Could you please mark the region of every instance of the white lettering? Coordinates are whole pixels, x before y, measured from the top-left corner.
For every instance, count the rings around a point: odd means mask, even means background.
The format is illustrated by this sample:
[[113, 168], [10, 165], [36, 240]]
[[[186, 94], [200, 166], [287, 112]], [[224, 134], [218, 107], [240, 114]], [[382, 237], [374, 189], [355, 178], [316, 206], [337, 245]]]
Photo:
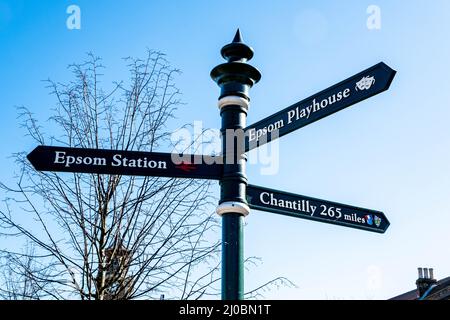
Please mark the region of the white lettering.
[[72, 156], [67, 156], [66, 159], [66, 165], [64, 166], [69, 167], [76, 162], [76, 158]]
[[260, 201], [264, 204], [268, 205], [270, 203], [267, 199], [267, 201], [264, 200], [264, 196], [269, 197], [270, 197], [270, 194], [266, 192], [264, 192], [260, 194]]
[[255, 140], [256, 136], [256, 129], [250, 129], [249, 132], [249, 140], [251, 141]]
[[56, 151], [55, 154], [55, 159], [54, 163], [57, 164], [64, 164], [64, 157], [66, 153], [64, 152]]
[[300, 118], [302, 118], [306, 117], [306, 111], [304, 107], [299, 113]]
[[344, 98], [348, 98], [350, 95], [350, 88], [349, 90], [348, 88], [344, 90], [343, 95]]
[[306, 108], [307, 114], [307, 120], [309, 118], [313, 107], [312, 105]]
[[[113, 156], [113, 159], [111, 163], [111, 166], [116, 167], [121, 167], [119, 166], [126, 167], [134, 168], [167, 169], [167, 163], [166, 161], [162, 161], [148, 160], [145, 156], [144, 158], [130, 159], [124, 157], [123, 158], [121, 154], [117, 154]], [[96, 160], [94, 157], [94, 164]], [[97, 162], [99, 161], [98, 159]]]
[[320, 110], [320, 104], [315, 101], [317, 100], [313, 99], [313, 104], [312, 102], [313, 108], [313, 112], [316, 112]]
[[122, 156], [119, 154], [117, 154], [113, 156], [113, 160], [111, 165], [114, 167], [120, 166], [122, 165], [122, 161], [121, 160]]
[[82, 158], [83, 164], [88, 165], [92, 165], [93, 161], [93, 159], [89, 157], [85, 157], [83, 160]]
[[167, 163], [164, 161], [159, 161], [158, 164], [158, 169], [167, 169]]
[[317, 207], [310, 205], [308, 199], [307, 201], [299, 199], [295, 200], [291, 200], [279, 199], [272, 193], [267, 192], [263, 192], [259, 194], [259, 198], [262, 204], [269, 206], [277, 207], [291, 210], [292, 211], [297, 211], [305, 213], [308, 213], [312, 211], [312, 215], [313, 215]]
[[95, 158], [90, 157], [74, 156], [66, 156], [66, 152], [59, 151], [55, 151], [55, 158], [54, 163], [57, 164], [62, 164], [66, 167], [68, 168], [72, 166], [73, 165], [85, 165], [102, 166], [106, 166], [106, 160], [105, 158], [93, 157]]
[[269, 133], [276, 132], [281, 128], [284, 127], [284, 120], [282, 119], [261, 129], [255, 130], [257, 129], [251, 129], [248, 131], [249, 139], [250, 143], [253, 140], [260, 141], [258, 140]]
[[[287, 124], [290, 124], [303, 118], [309, 119], [312, 114], [319, 111], [344, 99], [349, 98], [351, 94], [351, 90], [347, 88], [342, 91], [333, 94], [323, 99], [318, 102], [315, 98], [312, 101], [311, 105], [301, 108], [298, 106], [294, 108], [287, 111]], [[284, 127], [285, 123], [282, 119], [259, 129], [252, 128], [248, 130], [246, 134], [247, 134], [249, 138], [249, 142], [256, 142], [268, 134]]]
[[296, 114], [296, 110], [292, 110], [288, 111], [288, 123], [289, 125], [292, 121], [292, 120]]
[[[214, 307], [202, 307], [196, 306], [198, 307], [193, 306], [189, 306], [189, 304], [186, 304], [186, 307], [181, 307], [179, 313], [181, 315], [204, 315], [207, 317], [205, 318], [210, 318], [214, 309]], [[229, 312], [227, 308], [225, 312]], [[238, 312], [236, 312], [236, 314], [241, 314]]]

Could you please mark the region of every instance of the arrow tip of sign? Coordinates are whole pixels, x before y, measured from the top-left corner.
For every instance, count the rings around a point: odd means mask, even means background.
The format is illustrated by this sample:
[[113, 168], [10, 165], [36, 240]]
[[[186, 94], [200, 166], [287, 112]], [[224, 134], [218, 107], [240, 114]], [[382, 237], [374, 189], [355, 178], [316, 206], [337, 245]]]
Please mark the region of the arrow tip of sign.
[[26, 156], [29, 162], [30, 162], [35, 168], [37, 164], [36, 161], [36, 156], [39, 151], [39, 150], [41, 146], [39, 146], [34, 149]]
[[33, 149], [27, 156], [27, 159], [31, 162], [32, 162], [33, 156], [36, 151], [37, 148]]

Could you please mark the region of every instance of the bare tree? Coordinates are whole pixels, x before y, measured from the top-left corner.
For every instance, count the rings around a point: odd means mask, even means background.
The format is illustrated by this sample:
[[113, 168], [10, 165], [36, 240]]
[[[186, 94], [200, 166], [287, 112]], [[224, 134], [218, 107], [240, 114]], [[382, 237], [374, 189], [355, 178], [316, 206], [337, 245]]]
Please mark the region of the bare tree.
[[35, 275], [39, 274], [43, 275], [46, 274], [46, 270], [49, 266], [38, 266], [33, 243], [26, 246], [27, 251], [21, 254], [8, 254], [2, 258], [4, 264], [0, 266], [0, 270], [2, 271], [3, 286], [0, 287], [0, 297], [7, 300], [36, 300], [46, 295], [46, 286], [49, 282], [41, 283]]
[[[0, 213], [0, 234], [6, 237], [14, 237], [32, 245], [30, 250], [21, 253], [10, 245], [0, 250], [0, 256], [5, 264], [1, 293], [4, 298], [41, 299], [158, 299], [161, 294], [173, 299], [195, 299], [218, 296], [220, 249], [218, 218], [212, 212], [214, 199], [210, 194], [211, 182], [202, 180], [71, 173], [37, 172], [27, 161], [24, 153], [14, 155], [20, 170], [15, 187], [0, 185], [8, 196]], [[75, 80], [65, 84], [47, 81], [49, 89], [57, 102], [51, 119], [52, 136], [45, 135], [34, 116], [26, 108], [20, 108], [20, 115], [27, 133], [36, 144], [101, 149], [152, 151], [169, 144], [169, 131], [166, 125], [180, 104], [179, 91], [174, 85], [174, 78], [179, 71], [170, 67], [162, 53], [149, 51], [145, 59], [126, 58], [131, 77], [127, 82], [116, 83], [106, 92], [101, 85], [103, 67], [99, 58], [91, 54], [86, 63], [70, 65]]]

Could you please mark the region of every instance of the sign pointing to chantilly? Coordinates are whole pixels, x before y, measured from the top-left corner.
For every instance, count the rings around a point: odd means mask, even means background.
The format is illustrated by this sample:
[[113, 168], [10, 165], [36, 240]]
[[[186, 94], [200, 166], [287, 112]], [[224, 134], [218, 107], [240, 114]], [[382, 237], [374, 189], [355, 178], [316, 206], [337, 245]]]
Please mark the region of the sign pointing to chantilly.
[[357, 207], [294, 194], [251, 185], [247, 185], [247, 199], [250, 208], [300, 218], [339, 225], [347, 227], [382, 233], [386, 231], [390, 224], [385, 215], [380, 211], [365, 209]]
[[220, 163], [221, 159], [217, 157], [204, 156], [200, 155], [182, 155], [165, 153], [127, 151], [97, 149], [38, 146], [26, 157], [38, 171], [73, 172], [103, 174], [133, 175], [144, 176], [151, 176], [206, 179], [212, 179], [217, 180], [221, 179], [223, 167]]
[[323, 118], [350, 106], [384, 91], [388, 89], [394, 77], [396, 72], [384, 63], [382, 62], [314, 95], [272, 115], [252, 125], [248, 126], [245, 130], [246, 136], [245, 147], [245, 151], [248, 151]]

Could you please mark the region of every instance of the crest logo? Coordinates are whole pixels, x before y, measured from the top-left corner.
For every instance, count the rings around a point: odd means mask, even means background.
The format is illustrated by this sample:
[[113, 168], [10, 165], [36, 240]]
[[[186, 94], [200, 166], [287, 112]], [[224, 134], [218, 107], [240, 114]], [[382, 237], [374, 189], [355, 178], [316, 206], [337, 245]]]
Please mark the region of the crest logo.
[[378, 228], [381, 224], [381, 218], [377, 216], [375, 216], [374, 219], [375, 224]]
[[372, 215], [367, 215], [363, 218], [365, 218], [367, 224], [369, 225], [373, 225], [373, 219]]
[[360, 81], [356, 83], [356, 91], [369, 90], [375, 82], [375, 78], [372, 76], [365, 76], [367, 77], [363, 77]]

